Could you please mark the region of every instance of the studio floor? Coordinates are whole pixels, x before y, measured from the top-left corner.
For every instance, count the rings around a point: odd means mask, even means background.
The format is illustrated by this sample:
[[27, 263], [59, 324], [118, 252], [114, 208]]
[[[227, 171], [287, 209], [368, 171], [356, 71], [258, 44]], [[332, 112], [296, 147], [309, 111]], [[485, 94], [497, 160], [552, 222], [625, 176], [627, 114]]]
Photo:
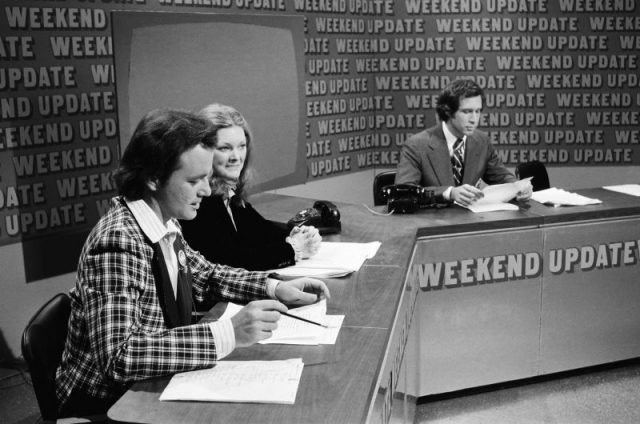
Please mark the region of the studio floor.
[[[508, 384], [485, 391], [478, 390], [459, 394], [455, 397], [443, 396], [419, 404], [416, 411], [415, 424], [571, 424], [640, 424], [640, 359], [591, 369], [583, 372], [562, 375], [542, 380], [531, 380], [524, 383]], [[40, 421], [39, 414], [28, 372], [20, 365], [5, 365], [0, 370], [0, 424], [32, 424]]]

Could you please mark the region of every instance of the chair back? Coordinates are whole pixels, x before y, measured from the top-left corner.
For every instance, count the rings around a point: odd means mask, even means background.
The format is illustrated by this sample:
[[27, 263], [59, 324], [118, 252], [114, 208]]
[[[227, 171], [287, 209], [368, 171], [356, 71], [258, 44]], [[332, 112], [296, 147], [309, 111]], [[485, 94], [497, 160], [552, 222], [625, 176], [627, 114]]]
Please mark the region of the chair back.
[[533, 176], [531, 183], [533, 187], [533, 191], [537, 191], [547, 189], [551, 187], [547, 171], [545, 165], [539, 161], [531, 161], [529, 162], [523, 163], [516, 166], [516, 178], [521, 179]]
[[57, 418], [57, 401], [55, 387], [55, 378], [56, 370], [61, 360], [67, 334], [68, 321], [70, 314], [70, 299], [64, 292], [56, 295], [39, 309], [27, 325], [23, 333], [22, 342], [22, 353], [29, 369], [34, 390], [43, 420], [53, 420]]
[[394, 170], [390, 171], [385, 171], [374, 176], [373, 187], [373, 191], [374, 205], [377, 206], [386, 204], [386, 200], [382, 193], [382, 188], [386, 186], [394, 184], [395, 180], [396, 172], [397, 171]]

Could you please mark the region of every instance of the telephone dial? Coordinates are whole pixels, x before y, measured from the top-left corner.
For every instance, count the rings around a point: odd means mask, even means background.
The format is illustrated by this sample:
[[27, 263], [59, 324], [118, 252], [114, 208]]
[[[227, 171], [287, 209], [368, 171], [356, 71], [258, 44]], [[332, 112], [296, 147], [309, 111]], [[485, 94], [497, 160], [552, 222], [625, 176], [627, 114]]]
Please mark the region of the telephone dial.
[[288, 221], [288, 227], [291, 229], [296, 226], [304, 225], [316, 227], [321, 235], [328, 234], [339, 233], [341, 229], [340, 214], [335, 204], [329, 201], [316, 201], [311, 208], [304, 209], [295, 214], [295, 216]]

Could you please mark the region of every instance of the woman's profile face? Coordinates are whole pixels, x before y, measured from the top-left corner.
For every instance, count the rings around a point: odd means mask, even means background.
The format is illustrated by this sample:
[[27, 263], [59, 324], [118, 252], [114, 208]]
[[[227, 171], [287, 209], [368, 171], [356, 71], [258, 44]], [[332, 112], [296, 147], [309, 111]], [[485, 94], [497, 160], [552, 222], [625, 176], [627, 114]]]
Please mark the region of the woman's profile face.
[[230, 182], [237, 182], [239, 178], [245, 162], [247, 150], [247, 142], [245, 134], [242, 128], [237, 126], [232, 126], [218, 130], [216, 147], [214, 148], [213, 167], [213, 176], [223, 179]]

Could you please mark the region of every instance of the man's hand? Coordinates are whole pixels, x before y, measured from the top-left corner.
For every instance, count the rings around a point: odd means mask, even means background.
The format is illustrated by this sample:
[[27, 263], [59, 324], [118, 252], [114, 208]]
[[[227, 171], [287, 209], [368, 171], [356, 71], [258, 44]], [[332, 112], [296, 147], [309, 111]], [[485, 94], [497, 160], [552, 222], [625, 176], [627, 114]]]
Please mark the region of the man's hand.
[[277, 299], [286, 304], [291, 305], [314, 304], [317, 300], [330, 297], [328, 288], [323, 281], [317, 279], [306, 277], [279, 282], [276, 287], [275, 292]]
[[259, 341], [270, 337], [272, 333], [277, 327], [277, 322], [280, 318], [281, 312], [285, 312], [289, 309], [280, 302], [276, 300], [257, 300], [249, 303], [236, 314], [231, 317], [231, 320], [234, 330], [236, 342], [236, 346], [241, 347], [249, 346]]
[[484, 193], [480, 189], [475, 187], [468, 184], [463, 184], [463, 185], [456, 187], [451, 188], [450, 199], [463, 206], [468, 206], [484, 196]]
[[516, 198], [517, 201], [525, 201], [531, 198], [533, 192], [533, 188], [530, 182], [526, 182], [529, 184], [527, 186], [523, 188], [517, 193]]

